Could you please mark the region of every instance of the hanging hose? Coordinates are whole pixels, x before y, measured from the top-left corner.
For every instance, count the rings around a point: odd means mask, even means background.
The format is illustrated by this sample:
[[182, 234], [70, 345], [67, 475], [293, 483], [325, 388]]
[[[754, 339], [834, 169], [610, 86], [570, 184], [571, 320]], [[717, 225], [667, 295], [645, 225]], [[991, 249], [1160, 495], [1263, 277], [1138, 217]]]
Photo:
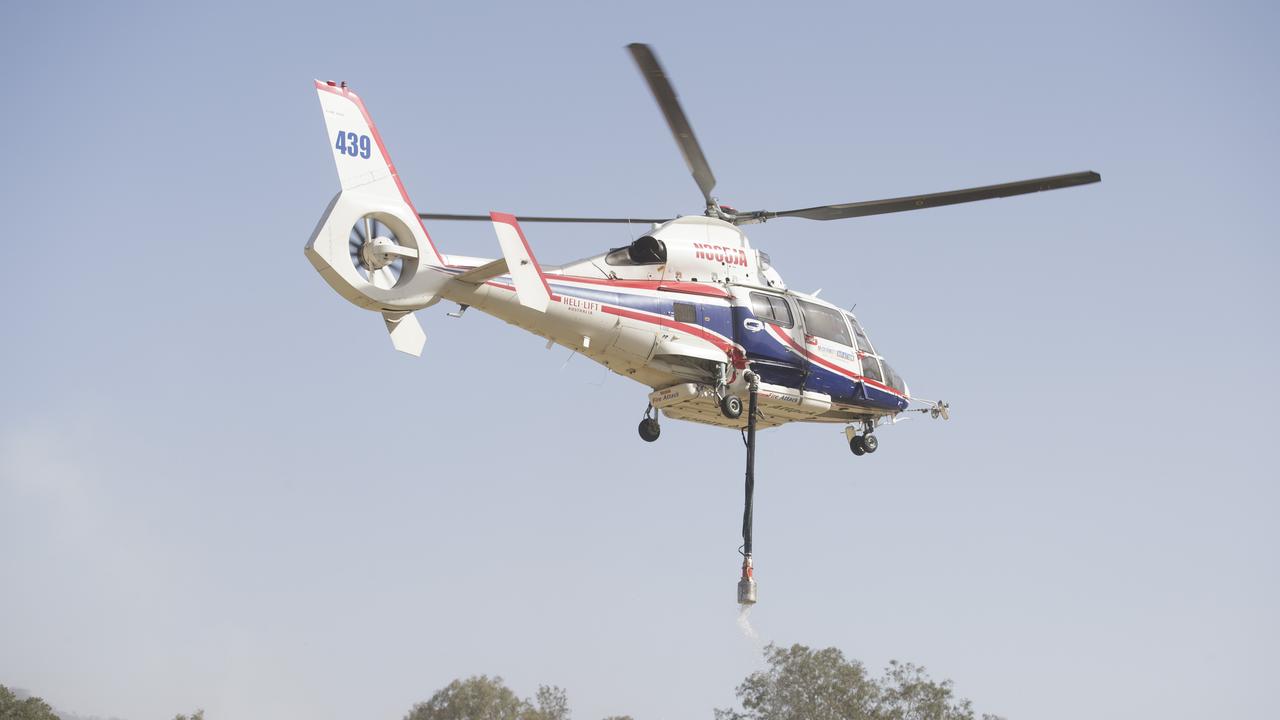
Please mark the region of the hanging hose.
[[755, 448], [757, 392], [758, 384], [753, 378], [750, 382], [749, 405], [749, 414], [747, 428], [745, 491], [744, 509], [742, 531], [743, 541], [743, 554], [749, 558], [752, 553], [752, 535], [754, 480]]
[[737, 588], [738, 604], [748, 605], [756, 603], [756, 583], [753, 576], [752, 549], [753, 506], [755, 449], [757, 409], [757, 397], [759, 386], [758, 375], [749, 371], [745, 377], [748, 383], [749, 391], [748, 420], [746, 434], [746, 458], [745, 491], [742, 532], [743, 544], [740, 552], [743, 557], [742, 573]]

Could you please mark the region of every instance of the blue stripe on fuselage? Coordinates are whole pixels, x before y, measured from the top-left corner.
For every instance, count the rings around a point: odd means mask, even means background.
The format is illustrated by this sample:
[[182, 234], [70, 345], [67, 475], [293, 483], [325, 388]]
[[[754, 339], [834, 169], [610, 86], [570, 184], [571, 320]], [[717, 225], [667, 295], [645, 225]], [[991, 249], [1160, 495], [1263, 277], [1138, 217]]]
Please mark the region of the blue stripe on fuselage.
[[[733, 312], [736, 340], [744, 349], [749, 361], [759, 361], [753, 367], [761, 376], [763, 381], [794, 387], [798, 381], [794, 376], [795, 371], [787, 369], [787, 364], [794, 366], [797, 355], [765, 330], [753, 332], [746, 329], [744, 322], [748, 319], [763, 323], [748, 306], [734, 306]], [[837, 403], [890, 410], [904, 410], [908, 404], [905, 399], [820, 365], [806, 357], [805, 368], [804, 389], [827, 394]], [[791, 331], [779, 328], [780, 332], [786, 333]]]
[[[744, 330], [743, 321], [749, 319], [759, 320], [750, 308], [745, 306], [729, 306], [693, 295], [681, 300], [580, 286], [557, 280], [556, 276], [547, 276], [548, 283], [556, 294], [592, 301], [672, 319], [675, 302], [685, 302], [696, 306], [698, 313], [696, 324], [742, 346], [749, 360], [787, 357], [785, 346], [764, 331], [752, 332]], [[904, 410], [908, 403], [904, 398], [823, 367], [806, 358], [804, 389], [830, 395], [833, 401], [843, 404], [890, 410]], [[764, 382], [794, 387], [797, 378], [777, 368], [760, 363], [754, 366]], [[493, 279], [510, 285], [510, 275]]]

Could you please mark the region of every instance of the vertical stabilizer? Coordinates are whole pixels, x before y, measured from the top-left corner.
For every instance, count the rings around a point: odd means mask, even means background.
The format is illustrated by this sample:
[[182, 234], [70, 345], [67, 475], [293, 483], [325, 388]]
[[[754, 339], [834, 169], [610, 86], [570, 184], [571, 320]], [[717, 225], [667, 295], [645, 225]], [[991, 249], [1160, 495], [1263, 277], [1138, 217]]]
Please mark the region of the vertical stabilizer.
[[491, 212], [490, 215], [520, 303], [524, 306], [545, 313], [553, 297], [550, 287], [515, 217], [505, 213]]

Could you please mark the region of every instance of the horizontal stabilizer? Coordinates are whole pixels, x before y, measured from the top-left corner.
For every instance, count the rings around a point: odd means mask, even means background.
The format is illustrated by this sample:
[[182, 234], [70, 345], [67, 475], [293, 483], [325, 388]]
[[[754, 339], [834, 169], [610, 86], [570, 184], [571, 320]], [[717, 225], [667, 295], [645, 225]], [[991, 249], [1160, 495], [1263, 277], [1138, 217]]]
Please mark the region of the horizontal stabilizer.
[[506, 259], [498, 259], [475, 268], [455, 277], [455, 280], [465, 283], [477, 285], [481, 284], [488, 280], [508, 273], [508, 267]]
[[399, 313], [383, 312], [383, 317], [395, 349], [404, 353], [419, 357], [425, 344], [425, 334], [420, 324], [413, 313]]
[[491, 212], [491, 217], [508, 270], [514, 284], [519, 302], [524, 306], [540, 312], [545, 312], [551, 301], [552, 295], [550, 288], [515, 217], [506, 213]]

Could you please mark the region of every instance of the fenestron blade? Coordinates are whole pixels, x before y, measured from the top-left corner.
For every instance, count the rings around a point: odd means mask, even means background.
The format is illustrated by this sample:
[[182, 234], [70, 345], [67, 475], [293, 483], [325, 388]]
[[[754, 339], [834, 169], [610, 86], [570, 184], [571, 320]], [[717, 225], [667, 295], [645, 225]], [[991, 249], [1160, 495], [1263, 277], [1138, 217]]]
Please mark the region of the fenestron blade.
[[734, 221], [739, 224], [762, 221], [782, 217], [799, 217], [817, 220], [833, 220], [922, 209], [1064, 188], [1099, 182], [1101, 178], [1097, 172], [1088, 171], [958, 190], [895, 198], [805, 208], [778, 212], [766, 211], [756, 211], [738, 214]]
[[677, 97], [673, 87], [649, 46], [641, 43], [633, 43], [627, 46], [662, 111], [691, 173], [704, 196], [708, 207], [715, 205], [711, 193], [716, 181]]
[[383, 254], [404, 257], [415, 258], [419, 256], [418, 250], [407, 246], [393, 245], [382, 249]]

